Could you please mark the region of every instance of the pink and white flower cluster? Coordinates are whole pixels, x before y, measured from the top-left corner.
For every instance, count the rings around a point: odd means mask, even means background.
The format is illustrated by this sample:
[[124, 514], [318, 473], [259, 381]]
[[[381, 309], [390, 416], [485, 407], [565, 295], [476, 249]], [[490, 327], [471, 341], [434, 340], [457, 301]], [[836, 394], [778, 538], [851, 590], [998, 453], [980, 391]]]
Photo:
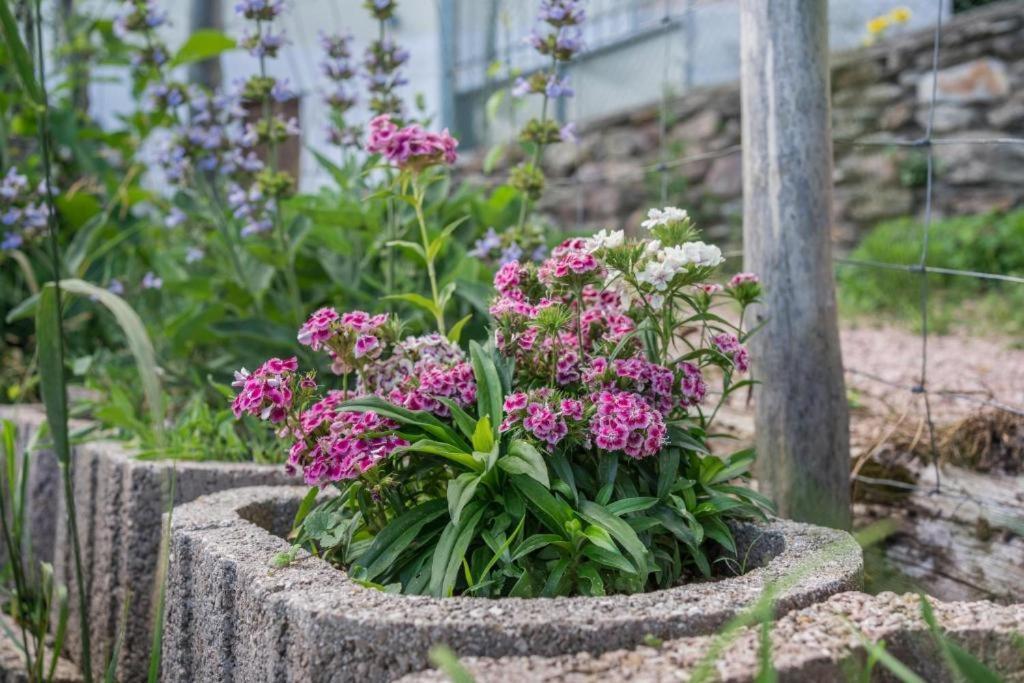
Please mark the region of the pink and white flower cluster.
[[371, 120], [369, 124], [369, 135], [366, 147], [367, 152], [381, 154], [392, 164], [404, 170], [408, 169], [418, 171], [430, 166], [440, 164], [452, 164], [456, 161], [458, 141], [450, 135], [447, 129], [438, 133], [425, 130], [416, 123], [401, 128], [393, 122], [389, 114], [383, 114]]
[[298, 331], [298, 342], [316, 351], [322, 351], [331, 358], [333, 371], [338, 374], [355, 373], [355, 389], [349, 392], [331, 391], [314, 402], [317, 385], [311, 373], [299, 376], [297, 358], [270, 359], [254, 372], [238, 371], [234, 386], [240, 390], [233, 403], [234, 416], [251, 415], [276, 425], [280, 437], [292, 439], [287, 466], [291, 473], [301, 472], [307, 485], [315, 485], [358, 478], [408, 442], [395, 433], [399, 425], [373, 412], [344, 411], [340, 407], [345, 400], [371, 396], [378, 397], [396, 406], [448, 418], [453, 404], [464, 409], [476, 400], [476, 385], [471, 365], [460, 348], [437, 333], [397, 340], [397, 333], [387, 314], [372, 315], [362, 311], [339, 312], [332, 308], [323, 308], [313, 313]]
[[350, 396], [340, 391], [331, 391], [323, 398], [299, 413], [297, 423], [291, 427], [292, 444], [285, 469], [292, 475], [301, 471], [306, 485], [319, 486], [332, 482], [354, 479], [372, 468], [408, 442], [394, 434], [397, 424], [374, 413], [342, 411], [337, 406]]
[[294, 356], [288, 359], [270, 358], [254, 372], [250, 373], [244, 368], [236, 372], [232, 385], [240, 390], [232, 404], [232, 410], [236, 418], [244, 414], [249, 414], [274, 423], [284, 422], [292, 405], [293, 395], [292, 381], [298, 369], [298, 362]]

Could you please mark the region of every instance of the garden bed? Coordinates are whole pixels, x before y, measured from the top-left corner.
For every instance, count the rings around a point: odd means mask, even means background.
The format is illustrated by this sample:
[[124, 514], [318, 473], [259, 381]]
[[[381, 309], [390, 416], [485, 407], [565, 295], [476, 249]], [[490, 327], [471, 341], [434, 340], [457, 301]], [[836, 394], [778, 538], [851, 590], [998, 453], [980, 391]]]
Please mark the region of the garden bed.
[[[886, 651], [927, 681], [950, 681], [950, 674], [922, 615], [918, 596], [885, 593], [875, 596], [852, 592], [834, 596], [826, 602], [787, 614], [772, 626], [773, 665], [778, 679], [796, 683], [841, 680], [868, 680], [853, 675], [864, 671], [866, 656], [864, 640], [876, 644], [884, 639]], [[683, 638], [652, 647], [613, 651], [597, 655], [582, 653], [560, 657], [512, 657], [493, 659], [471, 659], [461, 662], [479, 683], [506, 681], [636, 681], [687, 680], [699, 666], [710, 663], [714, 680], [735, 683], [759, 680], [761, 629], [744, 627], [717, 655], [710, 654], [720, 641], [708, 636]], [[1019, 680], [1024, 672], [1024, 653], [1015, 640], [1024, 629], [1024, 606], [1001, 607], [988, 602], [962, 603], [932, 603], [938, 625], [944, 636], [1009, 680]], [[448, 677], [437, 670], [408, 675], [403, 682], [448, 681]], [[885, 667], [876, 665], [876, 677]]]
[[304, 553], [290, 566], [271, 570], [270, 559], [290, 547], [284, 539], [305, 488], [243, 488], [208, 496], [174, 510], [164, 641], [164, 681], [225, 680], [332, 679], [386, 680], [427, 667], [427, 650], [444, 642], [464, 656], [557, 655], [584, 651], [599, 652], [636, 646], [649, 636], [664, 638], [709, 634], [759, 598], [766, 585], [782, 580], [779, 611], [798, 609], [860, 586], [862, 562], [858, 544], [845, 532], [776, 520], [763, 525], [741, 523], [734, 526], [748, 573], [712, 582], [693, 583], [657, 592], [599, 598], [509, 599], [456, 598], [440, 599], [394, 595], [360, 586], [334, 567]]
[[[163, 523], [173, 471], [175, 503], [189, 502], [205, 494], [240, 486], [294, 483], [279, 466], [234, 463], [138, 460], [120, 442], [94, 441], [75, 446], [73, 476], [88, 603], [93, 662], [102, 662], [116, 641], [121, 615], [127, 601], [127, 619], [119, 665], [120, 680], [144, 679], [148, 666]], [[33, 456], [28, 507], [34, 547], [39, 558], [53, 558], [56, 579], [75, 594], [74, 568], [57, 463], [52, 454], [43, 458]], [[46, 419], [40, 407], [22, 406], [0, 412], [14, 420], [24, 438]], [[72, 600], [65, 650], [73, 658], [78, 658], [82, 642], [75, 601]]]

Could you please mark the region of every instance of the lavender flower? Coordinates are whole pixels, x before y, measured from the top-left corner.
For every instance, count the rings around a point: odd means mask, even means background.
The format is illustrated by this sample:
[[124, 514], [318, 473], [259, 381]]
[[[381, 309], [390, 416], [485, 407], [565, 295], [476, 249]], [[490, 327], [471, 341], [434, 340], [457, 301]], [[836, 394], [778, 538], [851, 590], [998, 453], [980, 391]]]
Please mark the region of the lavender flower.
[[143, 289], [161, 289], [163, 285], [163, 281], [164, 280], [151, 271], [145, 274], [142, 280], [141, 285]]

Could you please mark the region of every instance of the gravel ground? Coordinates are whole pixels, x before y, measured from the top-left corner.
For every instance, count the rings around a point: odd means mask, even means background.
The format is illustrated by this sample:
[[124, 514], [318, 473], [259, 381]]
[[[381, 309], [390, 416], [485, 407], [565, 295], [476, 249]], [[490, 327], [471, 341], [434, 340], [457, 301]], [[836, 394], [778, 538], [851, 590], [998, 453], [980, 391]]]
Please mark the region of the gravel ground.
[[[909, 390], [920, 383], [922, 350], [920, 335], [895, 326], [847, 327], [840, 332], [847, 386], [851, 399], [851, 434], [854, 455], [875, 444], [897, 424], [905, 431], [924, 429], [925, 406], [924, 395]], [[1024, 349], [1016, 348], [1014, 338], [972, 337], [961, 333], [930, 337], [928, 343], [927, 384], [932, 415], [936, 426], [947, 425], [984, 409], [986, 401], [1024, 412]], [[720, 426], [746, 442], [753, 432], [752, 408], [741, 395], [720, 413]]]

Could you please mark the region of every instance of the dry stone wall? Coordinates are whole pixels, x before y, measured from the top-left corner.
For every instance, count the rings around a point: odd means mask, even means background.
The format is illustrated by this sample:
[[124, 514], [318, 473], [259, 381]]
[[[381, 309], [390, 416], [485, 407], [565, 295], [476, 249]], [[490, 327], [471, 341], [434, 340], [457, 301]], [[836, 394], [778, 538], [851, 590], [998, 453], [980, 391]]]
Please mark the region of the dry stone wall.
[[[922, 213], [924, 198], [924, 159], [921, 148], [861, 146], [862, 141], [915, 140], [924, 136], [930, 110], [933, 32], [927, 29], [868, 47], [835, 55], [832, 68], [835, 196], [834, 236], [841, 248], [851, 247], [865, 231], [884, 219]], [[637, 225], [645, 209], [660, 202], [660, 105], [655, 105], [591, 123], [581, 129], [578, 143], [561, 143], [548, 148], [544, 160], [551, 182], [540, 207], [568, 229]], [[1024, 4], [1019, 0], [1006, 1], [957, 16], [943, 28], [934, 135], [948, 138], [1024, 137]], [[670, 102], [667, 115], [668, 203], [687, 207], [715, 241], [738, 241], [741, 227], [742, 191], [739, 84], [695, 90]], [[936, 147], [936, 216], [960, 215], [1024, 206], [1024, 145], [945, 144]], [[466, 179], [489, 184], [506, 176], [503, 168], [486, 177], [480, 172], [485, 151], [466, 157], [463, 168]], [[683, 157], [696, 157], [692, 162], [676, 164]]]

